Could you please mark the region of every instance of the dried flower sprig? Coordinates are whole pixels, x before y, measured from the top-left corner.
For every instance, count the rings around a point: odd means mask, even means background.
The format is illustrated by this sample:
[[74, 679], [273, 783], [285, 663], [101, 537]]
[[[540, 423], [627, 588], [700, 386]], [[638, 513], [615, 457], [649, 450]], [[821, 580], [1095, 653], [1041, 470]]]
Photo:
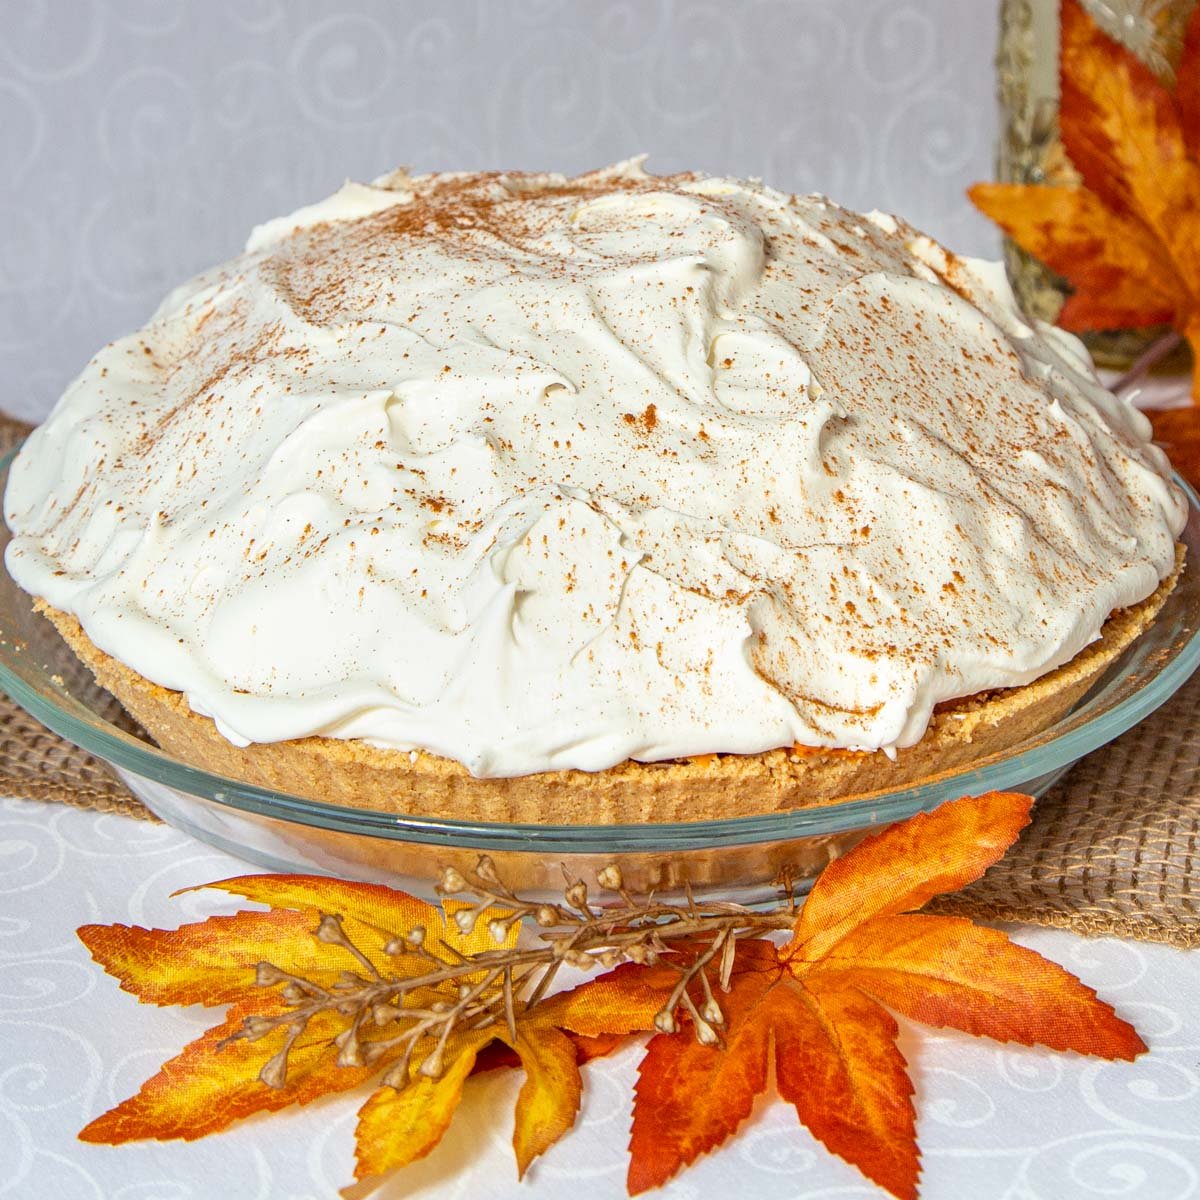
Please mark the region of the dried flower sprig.
[[[483, 1030], [502, 1021], [511, 1040], [518, 1038], [517, 1020], [546, 997], [563, 963], [581, 971], [611, 970], [626, 961], [650, 967], [661, 962], [680, 976], [653, 1020], [656, 1031], [675, 1033], [680, 1008], [686, 1013], [701, 1045], [720, 1045], [724, 1014], [714, 989], [728, 993], [738, 939], [789, 929], [796, 920], [796, 903], [790, 884], [784, 881], [781, 904], [763, 912], [730, 902], [696, 900], [688, 889], [683, 904], [630, 893], [616, 863], [602, 868], [595, 879], [603, 901], [596, 904], [585, 880], [565, 878], [561, 903], [523, 897], [506, 884], [489, 855], [482, 855], [470, 877], [453, 867], [442, 869], [436, 891], [444, 898], [463, 897], [445, 916], [465, 936], [483, 919], [490, 940], [502, 947], [464, 954], [442, 939], [430, 946], [427, 929], [419, 924], [391, 938], [383, 949], [397, 970], [381, 970], [350, 937], [337, 913], [321, 913], [313, 934], [318, 942], [343, 948], [357, 965], [326, 986], [265, 961], [256, 964], [256, 984], [278, 989], [284, 1010], [273, 1016], [252, 1015], [224, 1041], [256, 1041], [285, 1028], [285, 1043], [263, 1066], [258, 1078], [274, 1089], [286, 1085], [290, 1052], [318, 1015], [333, 1014], [340, 1018], [337, 1066], [360, 1068], [396, 1058], [383, 1077], [383, 1084], [403, 1088], [414, 1069], [430, 1079], [443, 1074], [446, 1044], [458, 1030]], [[504, 945], [522, 924], [537, 930], [530, 945]], [[454, 999], [446, 999], [447, 984], [455, 989]]]

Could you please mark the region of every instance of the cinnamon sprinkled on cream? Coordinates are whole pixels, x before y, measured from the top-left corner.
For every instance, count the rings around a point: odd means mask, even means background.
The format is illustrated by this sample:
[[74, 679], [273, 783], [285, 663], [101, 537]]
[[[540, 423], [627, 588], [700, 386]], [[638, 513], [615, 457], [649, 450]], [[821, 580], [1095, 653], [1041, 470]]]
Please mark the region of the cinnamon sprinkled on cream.
[[1021, 320], [997, 266], [960, 259], [886, 214], [855, 215], [819, 197], [792, 198], [758, 184], [690, 175], [651, 177], [634, 162], [575, 179], [517, 175], [387, 176], [256, 230], [247, 253], [175, 291], [145, 329], [100, 351], [15, 462], [6, 499], [10, 570], [23, 587], [76, 616], [94, 643], [155, 682], [181, 691], [233, 741], [269, 741], [321, 734], [443, 754], [491, 776], [798, 745], [870, 750], [914, 743], [941, 700], [1028, 682], [1077, 654], [1113, 610], [1144, 598], [1170, 571], [1185, 509], [1143, 419], [1101, 388], [1073, 338]]

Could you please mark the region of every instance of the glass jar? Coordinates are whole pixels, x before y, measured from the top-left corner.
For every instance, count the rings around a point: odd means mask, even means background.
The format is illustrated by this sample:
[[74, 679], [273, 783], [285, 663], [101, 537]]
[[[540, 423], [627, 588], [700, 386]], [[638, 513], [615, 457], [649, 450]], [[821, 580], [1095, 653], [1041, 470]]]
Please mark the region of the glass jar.
[[[1070, 185], [1080, 180], [1061, 143], [1058, 130], [1058, 0], [1001, 0], [997, 65], [1002, 127], [997, 156], [997, 174], [1000, 181], [1033, 184]], [[1130, 49], [1165, 83], [1172, 84], [1186, 24], [1197, 0], [1081, 0], [1084, 7], [1104, 31]], [[1065, 282], [1006, 238], [1004, 259], [1020, 305], [1031, 315], [1053, 322], [1061, 309], [1067, 290]], [[1155, 328], [1093, 332], [1083, 337], [1099, 366], [1124, 370], [1164, 329]], [[1161, 364], [1167, 370], [1185, 370], [1186, 349]]]

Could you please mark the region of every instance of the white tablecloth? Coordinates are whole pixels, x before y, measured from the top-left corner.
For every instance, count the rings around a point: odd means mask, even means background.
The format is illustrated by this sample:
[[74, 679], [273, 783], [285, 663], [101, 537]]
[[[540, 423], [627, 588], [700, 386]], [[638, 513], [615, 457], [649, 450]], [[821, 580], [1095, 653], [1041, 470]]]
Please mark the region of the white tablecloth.
[[[11, 799], [0, 805], [0, 1196], [56, 1200], [325, 1200], [351, 1180], [355, 1100], [344, 1097], [234, 1126], [229, 1132], [195, 1143], [144, 1143], [115, 1148], [80, 1145], [73, 1136], [88, 1120], [130, 1093], [166, 1059], [213, 1021], [213, 1011], [141, 1007], [92, 963], [73, 931], [87, 921], [170, 926], [237, 906], [212, 892], [169, 899], [171, 891], [253, 869], [163, 826]], [[1074, 970], [1139, 1027], [1152, 1051], [1135, 1064], [1113, 1064], [906, 1027], [903, 1046], [916, 1083], [926, 1200], [1070, 1200], [1075, 1197], [1171, 1200], [1200, 1195], [1200, 953], [1026, 928], [1016, 938]], [[458, 1120], [438, 1152], [385, 1186], [379, 1196], [573, 1198], [622, 1197], [632, 1085], [639, 1050], [632, 1049], [587, 1066], [584, 1108], [577, 1129], [535, 1165], [525, 1186], [517, 1183], [509, 1143], [516, 1073], [495, 1072], [472, 1083]], [[799, 1128], [793, 1110], [773, 1099], [760, 1104], [739, 1138], [686, 1172], [660, 1195], [674, 1198], [739, 1196], [746, 1200], [883, 1195]]]

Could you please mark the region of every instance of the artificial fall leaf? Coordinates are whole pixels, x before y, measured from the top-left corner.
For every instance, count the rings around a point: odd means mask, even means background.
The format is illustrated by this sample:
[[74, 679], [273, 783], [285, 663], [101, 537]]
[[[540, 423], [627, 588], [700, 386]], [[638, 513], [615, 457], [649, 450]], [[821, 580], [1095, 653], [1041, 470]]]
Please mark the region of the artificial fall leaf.
[[217, 916], [170, 931], [122, 925], [86, 925], [77, 932], [96, 962], [119, 981], [122, 988], [143, 1002], [161, 1005], [221, 1005], [239, 1002], [247, 995], [247, 980], [268, 950], [281, 942], [290, 961], [303, 970], [338, 972], [344, 966], [344, 953], [311, 937], [315, 922], [311, 912], [279, 909], [267, 912], [245, 911], [228, 916]]
[[279, 1010], [252, 999], [231, 1005], [225, 1020], [185, 1047], [131, 1097], [89, 1123], [78, 1135], [81, 1141], [112, 1145], [138, 1140], [194, 1140], [225, 1129], [235, 1121], [259, 1112], [274, 1111], [360, 1086], [378, 1072], [378, 1068], [339, 1068], [336, 1064], [338, 1049], [329, 1041], [339, 1028], [333, 1015], [325, 1015], [315, 1021], [292, 1049], [285, 1085], [275, 1089], [261, 1082], [260, 1071], [272, 1050], [245, 1040], [229, 1041], [247, 1017], [271, 1015]]
[[[247, 1020], [278, 1020], [291, 1011], [278, 993], [254, 986], [261, 960], [319, 988], [333, 989], [350, 971], [369, 982], [370, 972], [415, 978], [441, 962], [451, 968], [480, 954], [513, 948], [520, 928], [503, 910], [483, 908], [462, 928], [455, 917], [471, 905], [448, 899], [440, 908], [384, 886], [297, 875], [261, 875], [207, 885], [271, 907], [267, 912], [245, 911], [167, 930], [95, 925], [81, 927], [78, 935], [98, 962], [138, 999], [154, 1004], [230, 1004], [225, 1020], [196, 1039], [130, 1098], [90, 1123], [79, 1135], [83, 1141], [116, 1144], [144, 1138], [190, 1140], [219, 1131], [238, 1119], [362, 1086], [402, 1056], [399, 1048], [387, 1049], [370, 1063], [342, 1061], [337, 1037], [347, 1023], [335, 1009], [316, 1012], [292, 1042], [285, 1021], [260, 1040], [238, 1037]], [[621, 1037], [650, 1028], [673, 979], [628, 965], [514, 1014], [515, 1037], [505, 1024], [453, 1034], [439, 1050], [432, 1043], [413, 1055], [404, 1086], [379, 1088], [361, 1109], [357, 1177], [376, 1176], [427, 1154], [444, 1134], [461, 1095], [462, 1083], [497, 1039], [513, 1057], [492, 1056], [489, 1066], [521, 1066], [526, 1077], [517, 1101], [513, 1143], [520, 1172], [573, 1125], [582, 1091], [578, 1064], [614, 1048]], [[479, 981], [487, 973], [482, 969], [412, 993], [408, 1000], [424, 1009], [459, 1000], [459, 988]], [[386, 948], [419, 929], [426, 959], [390, 955]], [[273, 1087], [264, 1083], [261, 1074], [286, 1041], [286, 1070]], [[315, 937], [324, 913], [335, 913], [344, 943]], [[358, 1040], [367, 1051], [384, 1035], [364, 1026]], [[444, 1067], [435, 1075], [421, 1072], [435, 1049]], [[502, 988], [498, 980], [482, 991], [486, 998]], [[503, 935], [498, 941], [492, 929], [498, 919]]]
[[1200, 7], [1190, 17], [1174, 90], [1166, 88], [1136, 56], [1102, 32], [1077, 0], [1061, 0], [1060, 121], [1062, 144], [1082, 179], [1077, 187], [979, 183], [968, 193], [977, 207], [1001, 226], [1017, 244], [1067, 279], [1073, 289], [1058, 320], [1066, 328], [1077, 331], [1170, 324], [1191, 342], [1195, 366], [1194, 393], [1200, 392]]
[[[433, 1081], [416, 1070], [405, 1088], [379, 1088], [359, 1112], [356, 1176], [359, 1181], [391, 1172], [428, 1154], [444, 1134], [462, 1097], [462, 1085], [477, 1066], [480, 1053], [495, 1039], [507, 1047], [526, 1074], [517, 1101], [513, 1142], [520, 1174], [573, 1125], [583, 1089], [578, 1065], [599, 1042], [605, 1053], [617, 1044], [610, 1037], [649, 1030], [679, 974], [663, 967], [645, 968], [628, 963], [574, 989], [553, 995], [525, 1013], [519, 1022], [514, 1040], [503, 1026], [465, 1034], [448, 1042], [443, 1073]], [[411, 1118], [428, 1107], [429, 1120]]]
[[[447, 1043], [447, 1065], [436, 1079], [418, 1073], [403, 1089], [388, 1087], [377, 1090], [360, 1110], [356, 1138], [356, 1176], [359, 1180], [389, 1173], [428, 1154], [438, 1143], [454, 1117], [467, 1077], [474, 1072], [479, 1052], [497, 1035], [492, 1031], [470, 1032]], [[539, 1023], [511, 1039], [505, 1030], [498, 1035], [514, 1052], [525, 1076], [515, 1110], [513, 1145], [522, 1178], [532, 1160], [553, 1145], [574, 1123], [583, 1091], [575, 1048], [570, 1039], [553, 1025]]]
[[[486, 1069], [520, 1069], [512, 1138], [519, 1174], [573, 1126], [580, 1107], [584, 1062], [653, 1027], [636, 1088], [628, 1184], [633, 1193], [655, 1186], [738, 1130], [773, 1073], [779, 1093], [816, 1137], [899, 1197], [915, 1196], [919, 1165], [912, 1094], [893, 1013], [975, 1034], [1123, 1059], [1144, 1049], [1136, 1033], [1067, 972], [991, 930], [914, 911], [935, 895], [967, 885], [1002, 855], [1029, 819], [1029, 797], [992, 794], [956, 802], [878, 834], [826, 868], [798, 915], [790, 903], [762, 912], [690, 897], [686, 904], [631, 896], [614, 864], [596, 875], [609, 907], [595, 907], [583, 881], [567, 882], [561, 904], [521, 898], [505, 887], [490, 859], [481, 859], [473, 881], [448, 868], [440, 889], [457, 897], [435, 907], [388, 888], [305, 876], [251, 876], [210, 885], [267, 907], [166, 930], [90, 925], [79, 932], [97, 960], [146, 1003], [229, 1005], [224, 1019], [169, 1062], [132, 1097], [92, 1122], [80, 1136], [94, 1142], [200, 1137], [239, 1119], [374, 1082], [359, 1112], [354, 1198], [371, 1191], [385, 1174], [428, 1155], [453, 1121], [470, 1075]], [[562, 964], [617, 967], [566, 992], [546, 994]], [[535, 944], [515, 944], [519, 917], [536, 922]], [[783, 930], [791, 939], [781, 946], [760, 935]]]
[[383, 949], [395, 931], [402, 935], [418, 924], [429, 929], [431, 940], [445, 943], [463, 955], [479, 945], [479, 927], [468, 937], [438, 908], [386, 887], [303, 876], [262, 874], [207, 885], [272, 907], [268, 912], [247, 911], [182, 926], [175, 930], [150, 930], [122, 925], [82, 927], [77, 933], [96, 961], [142, 1001], [163, 1005], [233, 1004], [225, 1021], [186, 1047], [135, 1095], [91, 1123], [79, 1134], [82, 1140], [114, 1144], [143, 1138], [191, 1140], [215, 1132], [256, 1111], [271, 1111], [357, 1086], [378, 1072], [378, 1067], [337, 1069], [338, 1048], [328, 1040], [337, 1030], [333, 1014], [322, 1014], [292, 1049], [285, 1086], [272, 1089], [258, 1079], [260, 1069], [286, 1033], [270, 1042], [227, 1041], [249, 1016], [270, 1017], [281, 1011], [276, 994], [254, 987], [256, 964], [267, 956], [293, 973], [327, 986], [356, 964], [343, 948], [319, 941], [313, 934], [322, 911], [340, 912], [348, 935], [380, 966], [393, 965]]
[[778, 1092], [817, 1138], [897, 1197], [916, 1197], [919, 1167], [911, 1084], [896, 1042], [895, 1010], [913, 1020], [1004, 1040], [1127, 1060], [1146, 1049], [1137, 1033], [1070, 973], [995, 931], [963, 920], [912, 913], [935, 895], [968, 885], [1003, 855], [1029, 819], [1030, 797], [999, 793], [949, 803], [863, 841], [819, 876], [784, 947], [757, 938], [740, 944], [727, 993], [715, 994], [724, 1016], [723, 1048], [680, 1034], [657, 1034], [649, 1043], [636, 1086], [628, 1187], [633, 1195], [663, 1183], [682, 1167], [728, 1138], [748, 1116], [756, 1096], [764, 1090], [773, 1064]]
[[1180, 408], [1161, 410], [1146, 410], [1145, 414], [1151, 421], [1155, 439], [1167, 453], [1173, 465], [1194, 488], [1200, 488], [1200, 407], [1191, 405]]

